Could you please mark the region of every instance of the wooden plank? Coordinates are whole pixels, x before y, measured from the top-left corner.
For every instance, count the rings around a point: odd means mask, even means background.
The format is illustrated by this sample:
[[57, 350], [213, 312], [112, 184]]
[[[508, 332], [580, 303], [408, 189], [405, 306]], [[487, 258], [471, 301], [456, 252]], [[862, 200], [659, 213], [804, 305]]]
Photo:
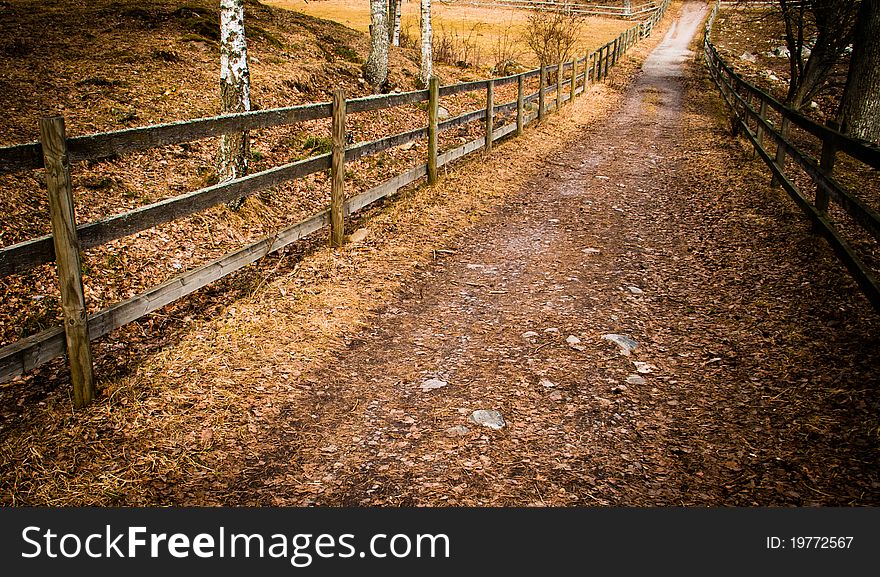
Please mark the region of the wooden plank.
[[87, 160], [96, 160], [121, 154], [144, 150], [167, 145], [183, 143], [226, 134], [293, 124], [330, 117], [331, 111], [331, 103], [317, 103], [284, 108], [239, 113], [214, 117], [143, 127], [77, 137], [68, 139], [69, 150], [72, 163]]
[[466, 92], [480, 90], [486, 90], [487, 80], [481, 80], [479, 81], [475, 81], [444, 86], [440, 86], [440, 98]]
[[[168, 222], [175, 220], [235, 199], [245, 197], [288, 181], [330, 168], [332, 155], [327, 154], [281, 166], [171, 198], [102, 220], [79, 226], [77, 230], [81, 249], [90, 248]], [[50, 262], [54, 259], [51, 236], [44, 236], [0, 249], [0, 277], [19, 272]]]
[[557, 72], [556, 95], [556, 104], [557, 110], [561, 109], [563, 101], [563, 74], [564, 76], [563, 64], [561, 61], [557, 66]]
[[43, 157], [42, 148], [39, 142], [34, 143], [0, 147], [0, 174], [42, 168], [43, 166]]
[[544, 119], [546, 105], [545, 102], [546, 73], [546, 68], [542, 65], [540, 69], [540, 76], [538, 94], [538, 120], [540, 121]]
[[[836, 158], [836, 147], [833, 139], [828, 139], [823, 141], [819, 169], [829, 178], [832, 176]], [[824, 178], [817, 182], [815, 204], [820, 213], [827, 213], [829, 201], [829, 188]]]
[[442, 131], [478, 120], [485, 118], [485, 109], [480, 109], [478, 110], [463, 114], [439, 123], [438, 126], [438, 131], [442, 132]]
[[346, 109], [348, 114], [379, 110], [412, 104], [428, 100], [429, 97], [428, 90], [421, 90], [402, 93], [396, 93], [381, 95], [375, 95], [347, 100]]
[[64, 323], [65, 337], [72, 382], [74, 407], [81, 408], [92, 402], [95, 393], [92, 357], [88, 334], [87, 317], [81, 273], [81, 264], [65, 135], [65, 124], [62, 116], [40, 119], [40, 132], [45, 168], [51, 220]]
[[344, 194], [346, 103], [344, 90], [338, 89], [333, 92], [332, 139], [331, 191], [330, 211], [331, 215], [330, 242], [330, 247], [341, 247], [344, 242], [344, 219], [343, 212]]
[[486, 95], [485, 126], [485, 133], [487, 136], [485, 140], [485, 151], [487, 152], [491, 151], [493, 140], [492, 136], [494, 129], [494, 82], [490, 79], [487, 84]]
[[569, 100], [573, 101], [576, 95], [577, 81], [577, 59], [572, 61], [571, 71], [570, 90], [570, 96]]
[[421, 164], [381, 184], [350, 199], [345, 202], [345, 214], [349, 215], [353, 214], [379, 200], [395, 193], [402, 187], [412, 183], [427, 175], [427, 164]]
[[432, 76], [429, 81], [429, 89], [430, 95], [428, 113], [428, 161], [427, 165], [428, 183], [433, 186], [438, 180], [437, 164], [438, 142], [438, 121], [439, 99], [439, 80]]
[[481, 136], [455, 149], [443, 153], [438, 156], [438, 166], [443, 166], [468, 154], [484, 147], [485, 145], [485, 137]]
[[366, 156], [370, 156], [389, 149], [426, 138], [428, 127], [416, 129], [408, 132], [398, 134], [378, 140], [359, 144], [347, 149], [345, 153], [345, 158], [346, 162], [351, 162]]
[[516, 130], [517, 136], [521, 136], [523, 134], [524, 126], [524, 76], [518, 76], [517, 89], [517, 105], [516, 124], [517, 128]]

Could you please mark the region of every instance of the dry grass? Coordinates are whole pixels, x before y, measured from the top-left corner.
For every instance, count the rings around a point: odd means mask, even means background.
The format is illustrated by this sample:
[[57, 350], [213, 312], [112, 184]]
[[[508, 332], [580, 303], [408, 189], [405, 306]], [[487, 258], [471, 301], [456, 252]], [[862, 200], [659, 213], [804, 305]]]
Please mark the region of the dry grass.
[[[496, 63], [493, 56], [498, 50], [498, 43], [507, 37], [517, 39], [524, 56], [523, 64], [538, 65], [533, 55], [527, 51], [522, 41], [529, 12], [524, 10], [492, 8], [481, 6], [451, 5], [436, 3], [432, 6], [435, 35], [444, 34], [450, 38], [470, 39], [476, 52], [480, 55], [478, 66], [491, 68]], [[302, 0], [269, 0], [267, 4], [338, 22], [362, 32], [369, 32], [369, 4], [365, 2], [354, 5], [344, 0], [327, 0], [320, 2], [306, 2]], [[576, 52], [581, 55], [586, 54], [614, 38], [634, 24], [627, 21], [607, 18], [589, 17], [586, 21], [582, 38], [577, 45]], [[402, 30], [408, 28], [418, 36], [419, 22], [419, 4], [414, 2], [403, 3], [401, 23]]]
[[[15, 429], [5, 431], [0, 451], [0, 503], [7, 505], [97, 505], [216, 504], [229, 501], [230, 484], [249, 457], [265, 451], [263, 435], [281, 419], [295, 429], [286, 440], [292, 456], [300, 439], [319, 434], [309, 426], [316, 416], [295, 411], [325, 393], [327, 385], [302, 376], [325, 362], [389, 302], [414, 271], [432, 260], [453, 239], [544, 167], [539, 159], [552, 159], [560, 148], [579, 136], [584, 127], [602, 120], [618, 103], [624, 86], [637, 70], [636, 64], [661, 37], [660, 31], [649, 41], [637, 47], [610, 77], [611, 85], [593, 85], [587, 95], [519, 138], [499, 145], [493, 153], [448, 170], [437, 186], [409, 190], [382, 210], [369, 212], [359, 223], [371, 231], [366, 240], [335, 251], [320, 247], [294, 264], [281, 259], [257, 269], [262, 278], [250, 295], [223, 308], [210, 320], [191, 320], [175, 347], [144, 357], [129, 375], [100, 383], [101, 396], [91, 408], [72, 414], [66, 393], [56, 392], [21, 416]], [[285, 466], [291, 463], [256, 463], [264, 467]]]

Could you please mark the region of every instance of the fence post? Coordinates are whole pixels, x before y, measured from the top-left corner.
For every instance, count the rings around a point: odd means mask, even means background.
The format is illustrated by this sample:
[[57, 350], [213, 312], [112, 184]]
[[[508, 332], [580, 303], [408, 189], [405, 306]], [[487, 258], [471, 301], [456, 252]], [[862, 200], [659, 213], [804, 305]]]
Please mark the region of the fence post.
[[437, 163], [438, 141], [438, 122], [439, 100], [439, 82], [438, 78], [432, 76], [429, 80], [428, 130], [428, 164], [427, 168], [428, 184], [432, 185], [436, 183], [438, 179]]
[[546, 75], [546, 71], [543, 62], [540, 66], [539, 83], [539, 94], [538, 117], [539, 121], [543, 120], [545, 113], [545, 97]]
[[[784, 171], [784, 166], [786, 154], [783, 146], [781, 142], [777, 142], [777, 148], [775, 157], [775, 161], [781, 171]], [[787, 139], [790, 131], [790, 120], [784, 116], [781, 123], [780, 136], [781, 139]], [[771, 186], [776, 186], [779, 182], [775, 173], [774, 174], [771, 180]]]
[[81, 265], [71, 184], [64, 118], [60, 116], [40, 119], [40, 134], [45, 166], [56, 265], [60, 288], [68, 360], [70, 368], [75, 408], [80, 408], [89, 404], [95, 397], [93, 363], [88, 330], [88, 324], [81, 273]]
[[[833, 171], [836, 158], [836, 147], [835, 139], [832, 137], [823, 140], [819, 169], [827, 176], [831, 178]], [[827, 213], [829, 202], [828, 188], [818, 181], [815, 200], [816, 208], [823, 214]], [[836, 122], [829, 122], [828, 126], [836, 131], [839, 128]]]
[[611, 64], [612, 66], [616, 65], [617, 58], [618, 54], [618, 41], [619, 37], [616, 37], [613, 42], [612, 55], [612, 60]]
[[491, 151], [493, 141], [494, 123], [494, 80], [490, 79], [487, 83], [486, 102], [485, 133], [486, 131], [485, 144], [485, 151], [487, 152]]
[[344, 199], [344, 177], [346, 105], [344, 89], [336, 89], [333, 94], [332, 117], [332, 154], [331, 177], [331, 234], [330, 243], [332, 247], [339, 247], [343, 245], [344, 229], [344, 217], [343, 213]]
[[594, 80], [597, 82], [601, 81], [602, 74], [601, 76], [602, 69], [601, 71], [602, 54], [604, 47], [600, 47], [599, 51], [596, 54], [596, 60], [594, 68]]
[[517, 121], [516, 135], [520, 137], [523, 133], [524, 119], [524, 77], [521, 73], [517, 78], [517, 112], [516, 123]]
[[767, 105], [766, 101], [762, 97], [759, 109], [759, 119], [756, 130], [756, 140], [760, 148], [764, 149], [764, 132], [765, 128], [763, 123], [759, 120], [766, 120], [766, 115]]
[[564, 65], [562, 61], [560, 61], [557, 66], [557, 73], [556, 102], [557, 100], [556, 109], [558, 111], [561, 109], [563, 100], [563, 91], [562, 93], [564, 70]]
[[576, 95], [577, 77], [577, 64], [578, 60], [575, 56], [572, 61], [571, 79], [570, 94], [570, 102], [574, 101]]
[[610, 47], [611, 49], [610, 43], [606, 47], [605, 62], [603, 74], [603, 77], [607, 77], [609, 69], [610, 53]]

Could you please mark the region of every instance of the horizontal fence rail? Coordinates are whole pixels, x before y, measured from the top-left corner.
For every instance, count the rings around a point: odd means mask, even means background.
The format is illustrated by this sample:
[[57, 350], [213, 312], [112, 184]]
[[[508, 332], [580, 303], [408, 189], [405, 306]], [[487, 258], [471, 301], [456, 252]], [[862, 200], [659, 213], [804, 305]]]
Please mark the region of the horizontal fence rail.
[[496, 7], [543, 11], [556, 11], [571, 14], [612, 17], [628, 19], [636, 19], [656, 11], [661, 2], [649, 2], [628, 8], [624, 6], [610, 6], [598, 4], [562, 1], [556, 2], [525, 0], [501, 0], [497, 2], [481, 2], [477, 0], [467, 3], [475, 6]]
[[[779, 183], [789, 195], [811, 220], [818, 231], [822, 233], [873, 306], [880, 312], [880, 283], [875, 273], [863, 262], [850, 242], [844, 238], [828, 213], [829, 201], [833, 202], [876, 241], [880, 242], [880, 213], [857, 196], [833, 176], [836, 153], [843, 152], [871, 169], [880, 170], [880, 148], [870, 143], [849, 137], [830, 127], [821, 125], [785, 105], [770, 95], [744, 80], [722, 59], [710, 38], [713, 24], [720, 8], [720, 3], [716, 3], [708, 18], [704, 33], [704, 49], [705, 59], [710, 75], [733, 114], [733, 126], [748, 137], [757, 153], [771, 170], [774, 183]], [[817, 160], [791, 142], [790, 133], [793, 126], [820, 140], [823, 158]], [[812, 200], [793, 181], [793, 177], [786, 172], [786, 159], [791, 159], [811, 180], [816, 190]], [[775, 112], [780, 118], [778, 126], [769, 119], [769, 112]], [[765, 139], [772, 141], [775, 151], [766, 146]]]
[[[146, 291], [86, 317], [86, 344], [185, 296], [329, 225], [332, 245], [340, 243], [343, 219], [425, 177], [434, 184], [438, 168], [479, 150], [489, 150], [494, 141], [522, 132], [523, 127], [588, 90], [589, 83], [603, 80], [609, 68], [643, 36], [643, 23], [639, 23], [596, 51], [572, 61], [545, 66], [516, 75], [439, 87], [432, 79], [433, 89], [345, 100], [344, 95], [334, 95], [334, 101], [213, 117], [69, 138], [63, 135], [63, 119], [57, 119], [67, 152], [60, 174], [62, 179], [71, 164], [228, 134], [333, 118], [334, 134], [345, 124], [345, 115], [428, 102], [428, 126], [377, 140], [346, 146], [335, 137], [333, 153], [308, 158], [173, 197], [94, 222], [69, 225], [79, 249], [91, 248], [193, 214], [320, 171], [331, 170], [331, 206], [272, 235], [174, 277]], [[421, 164], [347, 200], [343, 195], [345, 163], [427, 138], [430, 153], [426, 164]], [[0, 383], [9, 381], [68, 352], [68, 319], [65, 315], [64, 325], [39, 332], [0, 348]], [[66, 257], [56, 255], [54, 233], [0, 248], [0, 277], [21, 273]], [[49, 167], [41, 142], [0, 147], [0, 174]], [[436, 113], [441, 98], [472, 91], [486, 91], [487, 106], [440, 122]], [[477, 121], [484, 121], [484, 135], [447, 152], [437, 153], [437, 133]], [[517, 98], [511, 102], [495, 103], [493, 95], [498, 86], [517, 85]], [[538, 91], [526, 95], [524, 82], [539, 77]], [[654, 7], [651, 17], [659, 20], [669, 1]], [[496, 117], [512, 114], [516, 119], [499, 126]], [[557, 73], [556, 83], [548, 84], [545, 79]], [[72, 282], [82, 290], [82, 281], [78, 277]]]

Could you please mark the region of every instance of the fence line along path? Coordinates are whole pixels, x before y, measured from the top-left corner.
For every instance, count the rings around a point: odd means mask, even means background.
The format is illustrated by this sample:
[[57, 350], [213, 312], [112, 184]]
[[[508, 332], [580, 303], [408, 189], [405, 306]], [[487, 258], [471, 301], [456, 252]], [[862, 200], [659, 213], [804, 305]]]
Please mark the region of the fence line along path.
[[[864, 262], [863, 257], [834, 221], [829, 210], [832, 201], [870, 236], [874, 242], [870, 249], [876, 253], [880, 246], [880, 214], [834, 177], [837, 154], [844, 153], [862, 165], [880, 171], [880, 148], [873, 144], [846, 136], [832, 126], [823, 126], [786, 106], [770, 95], [743, 79], [720, 56], [710, 37], [721, 3], [716, 3], [706, 23], [703, 45], [706, 64], [713, 80], [731, 111], [734, 130], [745, 134], [772, 173], [772, 183], [781, 185], [813, 223], [816, 230], [824, 236], [874, 307], [880, 311], [880, 282], [875, 274]], [[816, 159], [793, 143], [790, 137], [794, 126], [819, 141], [820, 158]], [[791, 171], [786, 168], [786, 159], [791, 159], [811, 180], [814, 191], [813, 197], [795, 183]]]
[[[427, 90], [351, 99], [338, 90], [333, 101], [187, 121], [69, 138], [63, 133], [63, 118], [44, 119], [41, 142], [0, 147], [0, 174], [45, 167], [51, 176], [48, 181], [52, 212], [52, 234], [0, 248], [0, 278], [55, 261], [63, 300], [63, 325], [37, 333], [0, 348], [0, 383], [7, 382], [67, 352], [71, 368], [75, 407], [87, 405], [95, 394], [90, 341], [152, 312], [329, 225], [331, 245], [341, 245], [346, 217], [424, 177], [431, 185], [437, 181], [437, 168], [479, 150], [490, 151], [495, 140], [522, 133], [525, 126], [586, 91], [589, 83], [603, 80], [624, 53], [649, 34], [670, 3], [666, 0], [651, 11], [647, 21], [636, 24], [594, 52], [568, 62], [550, 64], [516, 75], [445, 86], [432, 79]], [[78, 252], [291, 181], [329, 168], [331, 175], [331, 202], [328, 208], [259, 241], [243, 247], [86, 317]], [[332, 117], [333, 152], [301, 160], [171, 198], [93, 222], [78, 224], [74, 217], [70, 171], [77, 163], [243, 131], [289, 125]], [[428, 161], [404, 172], [363, 193], [346, 199], [344, 189], [345, 163], [421, 139], [428, 139]], [[344, 140], [346, 114], [392, 108], [427, 101], [426, 127], [347, 147]], [[486, 91], [486, 106], [444, 121], [438, 121], [439, 101], [445, 96], [474, 91]], [[448, 152], [438, 153], [437, 139], [439, 132], [482, 119], [484, 135]], [[517, 99], [496, 105], [495, 88], [513, 84], [517, 86]], [[515, 112], [516, 121], [497, 126], [496, 115]], [[538, 91], [525, 95], [525, 82], [538, 77]], [[547, 77], [556, 71], [556, 82], [548, 86]]]

